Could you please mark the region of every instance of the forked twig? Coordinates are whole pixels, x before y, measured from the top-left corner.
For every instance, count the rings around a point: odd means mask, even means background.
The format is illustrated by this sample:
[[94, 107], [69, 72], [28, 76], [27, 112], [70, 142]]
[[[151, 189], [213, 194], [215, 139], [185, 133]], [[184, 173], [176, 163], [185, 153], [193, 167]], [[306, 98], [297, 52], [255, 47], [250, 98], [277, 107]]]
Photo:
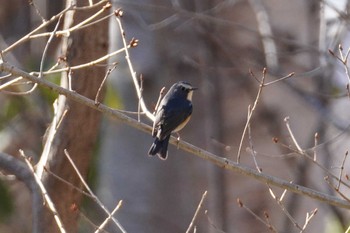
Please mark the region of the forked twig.
[[[243, 144], [243, 141], [245, 137], [248, 126], [249, 125], [253, 114], [256, 108], [261, 96], [262, 90], [265, 84], [266, 73], [267, 71], [265, 67], [263, 70], [262, 77], [262, 79], [260, 83], [258, 92], [254, 102], [253, 106], [249, 112], [245, 126], [242, 134], [240, 142], [239, 147], [237, 154], [237, 163], [241, 162], [240, 161], [241, 152]], [[253, 77], [255, 77], [256, 76], [252, 73], [254, 72], [250, 72]]]
[[303, 226], [301, 231], [299, 232], [302, 233], [303, 233], [307, 226], [315, 215], [317, 214], [318, 210], [317, 208], [315, 209], [309, 213], [310, 212], [307, 212], [305, 220], [305, 222], [304, 226]]

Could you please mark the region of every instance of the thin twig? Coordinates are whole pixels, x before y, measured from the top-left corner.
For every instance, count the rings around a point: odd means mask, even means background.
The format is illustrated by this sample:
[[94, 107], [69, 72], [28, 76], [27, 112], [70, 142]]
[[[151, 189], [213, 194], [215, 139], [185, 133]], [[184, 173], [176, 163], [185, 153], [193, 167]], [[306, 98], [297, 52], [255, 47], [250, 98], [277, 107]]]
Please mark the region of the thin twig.
[[[314, 160], [312, 156], [311, 156], [304, 150], [305, 151], [300, 151], [296, 149], [290, 147], [292, 146], [284, 144], [282, 143], [280, 143], [278, 144], [292, 151], [297, 154], [299, 154], [306, 157], [308, 159], [314, 164], [317, 166], [330, 177], [338, 181], [339, 180], [337, 176], [336, 176], [332, 173], [326, 167]], [[341, 184], [349, 188], [350, 188], [350, 185], [345, 182], [341, 180]], [[291, 130], [290, 132], [293, 134], [293, 133]]]
[[[237, 163], [241, 162], [240, 161], [241, 152], [243, 144], [243, 141], [245, 137], [248, 126], [249, 125], [254, 112], [260, 99], [261, 94], [263, 89], [266, 76], [266, 68], [264, 68], [262, 74], [262, 79], [260, 83], [257, 95], [252, 108], [251, 109], [250, 114], [248, 114], [247, 120], [242, 134], [238, 150], [237, 155]], [[250, 72], [253, 77], [255, 77], [254, 76], [253, 72]]]
[[283, 199], [281, 199], [284, 197], [287, 190], [284, 190], [283, 195], [282, 193], [282, 198], [277, 197], [274, 193], [272, 189], [270, 187], [269, 190], [270, 194], [272, 197], [276, 202], [279, 206], [283, 212], [293, 224], [296, 227], [300, 230], [302, 230], [302, 228], [297, 222], [291, 215], [282, 202]]
[[276, 80], [265, 83], [265, 86], [268, 86], [276, 83], [279, 82], [283, 81], [294, 76], [296, 74], [293, 72], [281, 78], [276, 79]]
[[348, 195], [343, 194], [339, 189], [330, 182], [329, 177], [326, 176], [324, 179], [329, 186], [337, 193], [345, 200], [350, 203], [350, 198], [348, 197], [346, 196]]
[[58, 30], [58, 26], [59, 26], [63, 15], [59, 15], [61, 16], [59, 17], [55, 27], [53, 31], [50, 34], [50, 36], [45, 46], [42, 56], [40, 64], [39, 78], [41, 78], [43, 77], [42, 73], [43, 74], [44, 63], [46, 58], [48, 48], [52, 41], [54, 37], [57, 30]]
[[95, 104], [99, 104], [100, 103], [98, 99], [99, 99], [100, 93], [107, 79], [111, 73], [117, 66], [117, 64], [114, 64], [113, 67], [108, 69], [100, 85], [96, 95], [95, 98]]
[[[36, 175], [41, 179], [44, 174], [44, 168], [46, 163], [47, 165], [47, 161], [49, 158], [49, 154], [52, 147], [52, 144], [54, 140], [56, 134], [58, 130], [59, 123], [64, 119], [65, 113], [64, 113], [67, 109], [62, 110], [64, 111], [59, 111], [58, 106], [58, 99], [56, 99], [53, 104], [54, 111], [54, 115], [50, 126], [48, 131], [47, 132], [46, 139], [44, 144], [42, 153], [39, 161], [36, 166]], [[61, 98], [63, 97], [58, 97]]]
[[338, 180], [338, 184], [336, 188], [338, 191], [340, 188], [340, 186], [343, 174], [344, 169], [344, 165], [348, 155], [348, 151], [346, 151], [346, 152], [343, 159], [340, 169]]
[[303, 225], [301, 232], [300, 230], [300, 233], [303, 233], [307, 226], [315, 215], [317, 214], [318, 210], [317, 208], [313, 210], [314, 211], [311, 211], [310, 215], [307, 211], [304, 227]]
[[98, 7], [103, 4], [105, 4], [109, 2], [109, 0], [102, 0], [92, 5], [84, 6], [75, 7], [74, 10], [79, 10], [81, 11], [86, 10], [90, 10], [94, 8]]
[[114, 214], [119, 210], [122, 204], [122, 200], [120, 200], [117, 205], [111, 213], [103, 222], [96, 230], [94, 233], [99, 233], [111, 219]]
[[74, 169], [76, 173], [86, 189], [90, 194], [93, 198], [94, 201], [104, 210], [107, 215], [111, 217], [112, 220], [120, 230], [124, 233], [126, 233], [126, 231], [116, 218], [114, 218], [107, 208], [104, 205], [99, 199], [92, 191], [89, 186], [84, 179], [79, 170], [71, 158], [67, 150], [65, 148], [64, 153], [65, 155]]
[[210, 218], [208, 214], [208, 210], [204, 210], [206, 211], [204, 212], [207, 217], [207, 219], [211, 227], [213, 227], [215, 230], [215, 232], [223, 233], [227, 233], [225, 232], [215, 225], [214, 221]]
[[275, 227], [270, 224], [270, 223], [265, 221], [259, 216], [255, 213], [249, 208], [245, 205], [244, 204], [240, 199], [237, 199], [237, 203], [239, 207], [244, 208], [247, 212], [253, 216], [259, 221], [263, 224], [270, 230], [273, 232], [277, 233], [278, 232]]
[[346, 87], [349, 99], [350, 97], [350, 73], [349, 68], [347, 64], [350, 51], [350, 46], [347, 52], [344, 57], [343, 50], [343, 48], [341, 44], [339, 44], [338, 49], [340, 56], [337, 56], [333, 51], [329, 50], [330, 54], [339, 60], [342, 64], [344, 68], [347, 79], [348, 82]]
[[[255, 152], [254, 148], [251, 132], [251, 127], [249, 122], [248, 127], [248, 139], [250, 147], [250, 151], [252, 155], [255, 166], [257, 170], [257, 171], [262, 172], [262, 170], [259, 166], [257, 162], [256, 155], [256, 150]], [[251, 108], [249, 104], [248, 109], [248, 117], [251, 113]]]
[[58, 180], [62, 182], [70, 187], [75, 190], [88, 197], [92, 198], [92, 196], [87, 192], [77, 187], [70, 182], [62, 178], [51, 171], [45, 167], [44, 168], [45, 172], [49, 173], [52, 176]]
[[0, 86], [0, 91], [17, 82], [23, 79], [23, 77], [18, 77], [16, 78], [6, 82]]
[[66, 231], [64, 228], [63, 224], [55, 207], [55, 206], [47, 192], [44, 185], [39, 177], [35, 172], [33, 167], [27, 156], [24, 154], [23, 150], [19, 150], [21, 155], [24, 159], [27, 165], [33, 174], [36, 181], [40, 188], [43, 195], [45, 199], [45, 204], [46, 202], [48, 206], [53, 215], [57, 225], [61, 233], [65, 233]]
[[90, 16], [89, 17], [78, 24], [61, 32], [62, 34], [66, 34], [67, 37], [71, 32], [72, 32], [78, 29], [79, 29], [83, 28], [81, 27], [89, 23], [100, 15], [102, 14], [111, 7], [111, 3], [107, 2], [105, 6], [103, 6], [101, 10], [100, 10], [94, 14]]
[[[269, 192], [272, 197], [276, 202], [283, 212], [293, 224], [294, 225], [299, 229], [302, 229], [291, 215], [285, 206], [282, 202], [284, 197], [287, 192], [286, 188], [282, 193], [281, 197], [277, 197], [274, 193], [270, 185], [268, 184], [266, 184], [269, 190]], [[261, 174], [262, 170], [259, 166], [256, 159], [256, 153], [253, 146], [253, 142], [251, 136], [250, 125], [249, 123], [248, 128], [249, 141], [251, 153], [253, 157], [256, 168]], [[250, 113], [250, 107], [248, 110], [248, 116]]]
[[[43, 75], [53, 74], [58, 73], [65, 72], [69, 72], [69, 70], [75, 70], [82, 69], [88, 67], [94, 66], [102, 62], [107, 60], [112, 57], [124, 51], [126, 49], [124, 48], [118, 50], [108, 54], [90, 62], [74, 66], [57, 69], [50, 69], [49, 71], [43, 72]], [[38, 72], [32, 72], [32, 74], [38, 74]]]
[[[140, 91], [141, 95], [140, 95], [142, 98], [143, 94], [143, 84], [144, 80], [142, 74], [140, 76]], [[141, 98], [140, 98], [138, 100], [138, 112], [137, 110], [138, 114], [138, 121], [140, 122], [141, 119], [140, 118], [141, 102]]]
[[317, 159], [317, 152], [318, 138], [318, 133], [316, 132], [314, 136], [314, 146], [313, 153], [314, 151], [313, 155], [313, 159], [316, 163]]
[[34, 8], [37, 15], [41, 18], [43, 24], [44, 23], [46, 22], [46, 20], [42, 15], [40, 12], [39, 8], [37, 6], [34, 1], [35, 0], [29, 0], [29, 5], [32, 6], [34, 7], [32, 8]]
[[66, 8], [59, 13], [54, 16], [49, 20], [43, 23], [26, 35], [2, 51], [3, 56], [4, 55], [15, 48], [16, 47], [25, 42], [29, 40], [31, 35], [35, 34], [37, 32], [42, 29], [46, 27], [50, 24], [55, 21], [64, 14], [68, 11], [73, 9], [75, 5], [71, 5]]
[[[184, 141], [178, 141], [176, 137], [171, 137], [170, 143], [174, 145], [178, 145], [181, 149], [208, 161], [224, 169], [230, 170], [257, 180], [263, 183], [267, 183], [274, 186], [286, 189], [295, 193], [310, 197], [310, 198], [336, 206], [343, 208], [350, 209], [350, 203], [336, 197], [306, 187], [291, 183], [290, 182], [264, 173], [260, 173], [253, 169], [223, 157], [209, 152]], [[118, 111], [112, 109], [102, 104], [96, 106], [94, 101], [73, 91], [68, 90], [44, 79], [40, 79], [7, 63], [0, 62], [0, 71], [4, 71], [12, 74], [15, 76], [23, 76], [23, 78], [27, 79], [51, 90], [79, 103], [101, 112], [106, 116], [119, 121], [127, 125], [147, 133], [151, 133], [153, 128], [128, 116]]]
[[[297, 149], [297, 153], [304, 156], [310, 160], [320, 168], [329, 176], [340, 182], [347, 187], [350, 188], [350, 185], [344, 182], [333, 174], [329, 172], [329, 170], [322, 165], [316, 161], [302, 149], [297, 141], [291, 128], [289, 122], [289, 117], [285, 117], [284, 122], [285, 120], [286, 126], [287, 128], [290, 136]], [[288, 147], [288, 148], [292, 150], [292, 148]]]
[[193, 226], [194, 222], [196, 219], [200, 209], [202, 206], [203, 202], [205, 199], [207, 195], [207, 191], [206, 190], [203, 194], [201, 199], [198, 205], [194, 215], [187, 230], [186, 229], [186, 233], [189, 233]]
[[[120, 30], [125, 51], [125, 58], [127, 61], [132, 78], [135, 88], [138, 97], [140, 101], [140, 105], [142, 110], [145, 114], [150, 120], [154, 121], [155, 117], [154, 116], [147, 108], [142, 96], [142, 94], [140, 91], [140, 89], [137, 78], [136, 73], [133, 68], [133, 66], [131, 62], [129, 52], [128, 50], [129, 48], [126, 42], [125, 33], [121, 22], [121, 18], [124, 12], [119, 9], [115, 11], [115, 19], [117, 20]], [[131, 43], [128, 45], [132, 45], [135, 43]], [[136, 40], [131, 40], [134, 41]]]
[[288, 130], [289, 134], [292, 139], [292, 140], [298, 151], [302, 154], [304, 153], [304, 151], [299, 145], [299, 144], [296, 139], [292, 130], [291, 129], [289, 122], [289, 117], [285, 117], [284, 120], [286, 124], [286, 126]]

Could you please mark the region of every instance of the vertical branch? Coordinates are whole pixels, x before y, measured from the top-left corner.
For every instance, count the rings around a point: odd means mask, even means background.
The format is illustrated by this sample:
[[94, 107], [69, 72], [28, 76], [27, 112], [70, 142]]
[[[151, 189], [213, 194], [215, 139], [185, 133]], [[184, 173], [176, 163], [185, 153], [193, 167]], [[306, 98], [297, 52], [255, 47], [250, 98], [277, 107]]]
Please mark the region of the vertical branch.
[[[261, 96], [262, 90], [265, 85], [266, 72], [267, 72], [266, 68], [264, 68], [263, 71], [262, 79], [261, 79], [258, 92], [255, 100], [253, 106], [249, 112], [248, 110], [248, 115], [246, 123], [242, 134], [240, 142], [239, 147], [237, 154], [237, 163], [241, 162], [240, 161], [241, 152], [243, 144], [243, 141], [245, 137], [246, 133], [247, 130], [254, 112], [257, 106]], [[250, 72], [253, 77], [255, 77], [253, 73], [251, 72]]]
[[[131, 62], [127, 42], [126, 44], [125, 32], [122, 25], [121, 20], [122, 15], [123, 17], [123, 10], [119, 9], [115, 11], [115, 19], [116, 19], [119, 26], [125, 51], [125, 58], [127, 61], [132, 78], [134, 85], [139, 101], [140, 106], [142, 110], [150, 120], [154, 121], [154, 116], [147, 108], [142, 96], [141, 88], [140, 87], [137, 78], [136, 73]], [[133, 39], [130, 43], [131, 47], [133, 47], [137, 46], [138, 40]]]

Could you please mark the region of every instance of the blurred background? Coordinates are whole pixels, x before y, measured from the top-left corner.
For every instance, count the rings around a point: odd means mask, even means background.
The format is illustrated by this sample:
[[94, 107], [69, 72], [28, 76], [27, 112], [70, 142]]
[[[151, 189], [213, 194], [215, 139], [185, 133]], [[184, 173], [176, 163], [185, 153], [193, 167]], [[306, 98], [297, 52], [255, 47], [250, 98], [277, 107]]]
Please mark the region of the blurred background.
[[[337, 195], [324, 179], [328, 174], [311, 161], [296, 153], [283, 118], [289, 117], [292, 130], [301, 147], [311, 155], [317, 153], [317, 162], [338, 177], [343, 159], [349, 148], [350, 105], [346, 67], [329, 52], [339, 56], [339, 43], [345, 55], [349, 47], [349, 2], [344, 0], [307, 1], [245, 0], [203, 0], [199, 1], [163, 0], [121, 0], [111, 2], [114, 9], [122, 8], [124, 12], [122, 20], [127, 40], [138, 39], [140, 44], [131, 50], [131, 60], [138, 75], [143, 75], [143, 95], [148, 108], [152, 111], [157, 101], [160, 89], [181, 80], [187, 81], [200, 89], [194, 93], [193, 102], [194, 107], [191, 121], [180, 133], [181, 139], [223, 157], [236, 161], [237, 153], [247, 119], [248, 105], [253, 106], [260, 84], [249, 72], [254, 72], [257, 79], [261, 80], [263, 68], [267, 68], [266, 82], [270, 82], [295, 72], [293, 77], [264, 87], [260, 101], [252, 118], [250, 140], [246, 136], [242, 146], [241, 163], [255, 168], [250, 149], [252, 142], [258, 165], [265, 173], [333, 195]], [[169, 158], [165, 161], [148, 157], [147, 152], [153, 140], [151, 136], [118, 122], [104, 117], [98, 134], [88, 175], [89, 183], [100, 199], [111, 211], [121, 199], [124, 204], [115, 216], [128, 232], [185, 232], [191, 220], [204, 191], [208, 190], [208, 195], [196, 220], [197, 232], [269, 232], [268, 228], [247, 211], [236, 204], [238, 198], [257, 215], [264, 219], [267, 214], [272, 225], [280, 232], [300, 232], [271, 196], [266, 185], [230, 171], [226, 171], [202, 159], [169, 146]], [[43, 87], [30, 96], [14, 96], [0, 93], [0, 126], [1, 150], [14, 155], [20, 148], [29, 151], [34, 157], [41, 154], [43, 136], [52, 116], [51, 106], [54, 96]], [[305, 232], [344, 232], [349, 224], [349, 215], [344, 210], [287, 192], [283, 204], [299, 225], [304, 226], [306, 214], [317, 208], [317, 214], [308, 225]], [[30, 232], [30, 196], [23, 184], [4, 178], [0, 182], [0, 232]], [[4, 49], [39, 25], [41, 21], [33, 7], [23, 0], [0, 0], [0, 47]], [[105, 102], [110, 107], [133, 111], [138, 110], [138, 100], [124, 53], [108, 62], [119, 62], [109, 78]], [[8, 61], [26, 70], [38, 70], [46, 39], [34, 39], [5, 55]], [[97, 225], [106, 217], [94, 202], [86, 198], [80, 209], [79, 232], [89, 232], [92, 228], [86, 219], [92, 219]], [[33, 0], [43, 17], [48, 19], [64, 8], [64, 1], [51, 1]], [[115, 19], [111, 16], [109, 24], [109, 52], [122, 48], [120, 32]], [[58, 58], [59, 42], [48, 51], [53, 64]], [[350, 173], [349, 160], [345, 160], [343, 176]], [[109, 224], [105, 231], [119, 232], [114, 225]], [[276, 194], [281, 195], [284, 190], [273, 188]], [[142, 121], [151, 125], [150, 121], [144, 117]], [[344, 194], [349, 195], [349, 190], [341, 189]], [[317, 145], [315, 148], [315, 133], [317, 133]]]

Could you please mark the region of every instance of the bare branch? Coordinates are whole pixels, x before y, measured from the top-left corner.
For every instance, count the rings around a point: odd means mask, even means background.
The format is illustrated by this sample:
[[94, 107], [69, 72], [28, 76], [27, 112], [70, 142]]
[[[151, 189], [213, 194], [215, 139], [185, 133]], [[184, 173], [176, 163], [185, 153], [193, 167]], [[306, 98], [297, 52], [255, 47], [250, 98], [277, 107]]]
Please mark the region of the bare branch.
[[37, 175], [35, 172], [33, 167], [28, 158], [21, 149], [20, 152], [21, 155], [25, 160], [28, 167], [31, 171], [34, 176], [36, 182], [40, 188], [41, 191], [49, 208], [53, 215], [57, 225], [61, 233], [66, 233], [66, 231], [61, 220], [53, 202], [52, 201], [45, 188], [41, 180]]
[[73, 161], [69, 155], [67, 150], [65, 150], [64, 153], [72, 166], [74, 169], [79, 178], [83, 184], [84, 186], [90, 194], [95, 202], [107, 213], [109, 217], [123, 233], [126, 233], [126, 231], [116, 218], [113, 217], [113, 213], [112, 215], [109, 211], [99, 199], [92, 191], [86, 182], [83, 177], [80, 173], [78, 169], [75, 165]]
[[99, 99], [98, 101], [100, 93], [107, 79], [111, 73], [117, 66], [117, 64], [114, 64], [113, 67], [108, 69], [104, 78], [102, 81], [100, 86], [95, 97], [95, 103], [97, 104], [99, 103]]
[[340, 188], [341, 182], [343, 174], [344, 166], [346, 160], [348, 155], [348, 151], [346, 151], [346, 152], [343, 159], [340, 169], [338, 180], [338, 184], [336, 188], [338, 191]]
[[[260, 222], [266, 226], [271, 232], [275, 232], [276, 233], [278, 232], [276, 228], [272, 225], [271, 224], [270, 222], [265, 221], [259, 216], [255, 213], [249, 208], [245, 205], [244, 204], [240, 199], [237, 199], [237, 203], [239, 207], [243, 208], [250, 214], [254, 217]], [[267, 213], [265, 213], [265, 217], [268, 221], [269, 218]]]
[[95, 232], [95, 233], [99, 233], [105, 226], [108, 222], [113, 216], [120, 208], [122, 204], [122, 200], [120, 200], [115, 208], [111, 213], [104, 221], [97, 229]]
[[200, 209], [201, 208], [204, 201], [207, 195], [207, 191], [206, 190], [203, 194], [201, 199], [198, 205], [194, 215], [187, 230], [186, 229], [186, 233], [189, 233], [193, 226], [195, 219], [196, 219]]
[[[350, 209], [350, 203], [341, 199], [306, 187], [291, 183], [285, 180], [266, 174], [257, 172], [256, 170], [211, 153], [184, 141], [178, 141], [176, 137], [171, 137], [170, 142], [174, 145], [178, 145], [181, 149], [208, 161], [222, 168], [233, 171], [246, 176], [250, 177], [259, 181], [265, 183], [299, 194], [310, 197], [310, 198], [336, 206], [348, 209]], [[85, 105], [101, 112], [106, 116], [113, 118], [141, 131], [151, 133], [152, 127], [133, 119], [118, 111], [112, 109], [102, 104], [96, 105], [95, 101], [81, 95], [73, 91], [68, 90], [50, 82], [44, 79], [41, 79], [6, 63], [0, 63], [0, 71], [4, 71], [18, 76], [22, 76], [27, 79], [51, 90], [75, 101]]]
[[[120, 17], [121, 18], [123, 14], [122, 10], [119, 9], [115, 11], [115, 19], [117, 20], [120, 30], [124, 47], [125, 53], [126, 54], [125, 58], [127, 61], [132, 78], [135, 88], [137, 95], [139, 99], [140, 106], [142, 110], [150, 120], [154, 121], [154, 116], [147, 108], [142, 96], [141, 90], [139, 86], [137, 78], [136, 73], [133, 68], [133, 66], [130, 59], [129, 51], [128, 51], [129, 46], [132, 45], [134, 44], [132, 43], [128, 46], [126, 42], [125, 34], [121, 21]], [[131, 41], [135, 41], [134, 39]]]
[[[264, 68], [262, 76], [262, 79], [260, 83], [258, 92], [255, 100], [253, 106], [249, 112], [245, 126], [242, 134], [240, 142], [239, 147], [237, 154], [237, 163], [241, 162], [240, 161], [241, 152], [243, 144], [243, 141], [245, 137], [248, 126], [249, 125], [254, 112], [260, 99], [261, 93], [264, 86], [264, 84], [266, 76], [266, 68]], [[254, 72], [250, 72], [253, 77], [255, 77], [256, 76], [252, 73]]]

